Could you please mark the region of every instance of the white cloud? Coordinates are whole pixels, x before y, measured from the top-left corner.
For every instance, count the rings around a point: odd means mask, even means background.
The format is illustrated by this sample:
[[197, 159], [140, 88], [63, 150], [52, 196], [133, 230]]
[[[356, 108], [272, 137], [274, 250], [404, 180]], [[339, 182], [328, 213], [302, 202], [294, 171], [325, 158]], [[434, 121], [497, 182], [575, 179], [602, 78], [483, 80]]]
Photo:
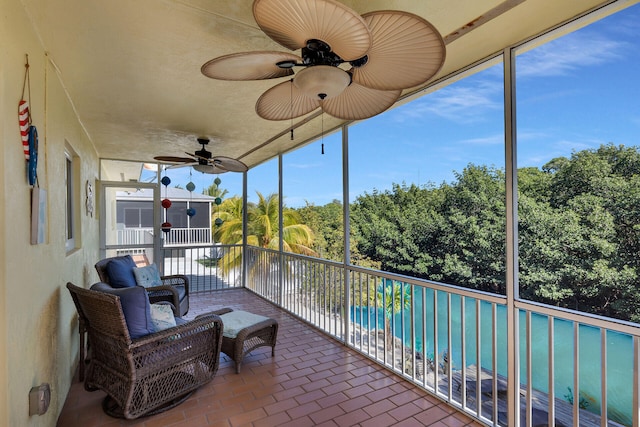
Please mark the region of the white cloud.
[[532, 132], [519, 137], [518, 156], [518, 163], [519, 167], [524, 167], [531, 166], [540, 167], [556, 157], [571, 157], [572, 153], [590, 149], [595, 149], [607, 142], [597, 139], [576, 135], [570, 139], [565, 137], [561, 139], [550, 139], [551, 132], [545, 133], [541, 133]]
[[290, 163], [286, 165], [288, 168], [299, 169], [312, 169], [319, 168], [325, 166], [321, 163]]
[[493, 134], [495, 135], [490, 135], [483, 137], [471, 138], [459, 141], [461, 144], [474, 145], [478, 146], [497, 145], [504, 145], [504, 134]]
[[442, 89], [413, 102], [404, 108], [399, 109], [397, 119], [402, 121], [409, 120], [414, 120], [427, 115], [440, 117], [455, 122], [470, 123], [484, 121], [487, 112], [502, 109], [501, 88], [493, 85], [486, 81], [475, 84], [467, 84], [463, 85], [459, 83]]
[[591, 32], [576, 32], [554, 40], [531, 50], [519, 56], [516, 66], [516, 73], [519, 78], [534, 77], [564, 76], [569, 75], [575, 70], [584, 67], [600, 65], [621, 57], [624, 49], [625, 43], [609, 39], [602, 35]]

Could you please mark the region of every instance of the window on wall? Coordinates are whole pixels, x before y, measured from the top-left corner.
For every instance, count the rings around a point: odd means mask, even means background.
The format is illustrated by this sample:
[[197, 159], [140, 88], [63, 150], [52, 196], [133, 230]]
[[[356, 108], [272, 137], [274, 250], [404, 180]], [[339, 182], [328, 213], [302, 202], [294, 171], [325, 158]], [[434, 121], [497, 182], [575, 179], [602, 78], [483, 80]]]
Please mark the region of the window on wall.
[[517, 50], [516, 67], [519, 215], [519, 285], [522, 298], [625, 320], [640, 321], [640, 295], [636, 290], [640, 274], [640, 143], [640, 126], [638, 104], [640, 85], [637, 75], [640, 55], [640, 5], [636, 5], [567, 34], [565, 28], [559, 36], [549, 35], [547, 44], [537, 40]]
[[482, 66], [470, 71], [467, 76], [435, 92], [426, 95], [349, 128], [349, 187], [351, 202], [350, 223], [352, 234], [351, 263], [384, 271], [497, 293], [505, 293], [505, 228], [504, 113], [503, 66], [499, 57]]
[[283, 187], [285, 207], [284, 213], [289, 219], [286, 226], [302, 231], [298, 236], [304, 237], [305, 242], [294, 251], [335, 261], [342, 261], [344, 257], [343, 237], [344, 233], [343, 218], [342, 163], [342, 132], [335, 132], [283, 156]]
[[68, 144], [65, 149], [65, 184], [66, 192], [65, 215], [65, 235], [66, 241], [65, 245], [66, 251], [70, 251], [78, 247], [79, 243], [79, 237], [78, 214], [79, 204], [78, 200], [79, 196], [79, 158]]

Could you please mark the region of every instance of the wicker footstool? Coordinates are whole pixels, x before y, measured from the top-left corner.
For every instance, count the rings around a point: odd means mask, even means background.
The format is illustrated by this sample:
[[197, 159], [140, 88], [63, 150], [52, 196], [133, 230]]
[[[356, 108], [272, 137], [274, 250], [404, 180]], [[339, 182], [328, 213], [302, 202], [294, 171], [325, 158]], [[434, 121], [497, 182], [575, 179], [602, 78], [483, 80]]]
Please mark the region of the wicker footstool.
[[221, 315], [223, 323], [223, 335], [221, 351], [234, 360], [236, 368], [236, 373], [240, 373], [241, 365], [244, 356], [260, 346], [268, 346], [272, 347], [272, 358], [275, 354], [275, 349], [278, 326], [277, 320], [240, 310], [237, 311], [231, 311]]

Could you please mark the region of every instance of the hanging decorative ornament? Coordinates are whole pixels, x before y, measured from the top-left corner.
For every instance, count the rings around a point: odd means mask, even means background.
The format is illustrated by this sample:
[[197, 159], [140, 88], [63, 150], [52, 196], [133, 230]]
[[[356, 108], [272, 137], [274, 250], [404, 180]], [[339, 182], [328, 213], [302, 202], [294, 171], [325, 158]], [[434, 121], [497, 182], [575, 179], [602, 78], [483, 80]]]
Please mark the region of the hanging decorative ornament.
[[[168, 186], [171, 182], [171, 179], [166, 175], [161, 179], [161, 183], [165, 186], [165, 198], [161, 202], [162, 207], [165, 209], [165, 220], [167, 217], [166, 210], [170, 207], [172, 203], [167, 197]], [[163, 222], [161, 225], [161, 230], [166, 233], [170, 232], [172, 226], [170, 222]]]
[[192, 193], [195, 189], [196, 187], [194, 183], [191, 180], [192, 175], [191, 174], [191, 169], [189, 172], [190, 176], [190, 180], [186, 185], [186, 189], [189, 191], [190, 195], [189, 204], [189, 208], [187, 208], [186, 213], [189, 218], [193, 217], [196, 213], [195, 209], [191, 207], [192, 201]]
[[[216, 226], [220, 226], [222, 225], [224, 221], [220, 218], [220, 206], [223, 200], [219, 197], [214, 198], [214, 202], [217, 206], [217, 216], [214, 222]], [[221, 183], [221, 179], [217, 176], [214, 181], [214, 185], [215, 184], [217, 188]]]
[[221, 226], [224, 221], [220, 217], [220, 205], [222, 204], [222, 200], [220, 197], [216, 197], [214, 201], [213, 201], [218, 207], [218, 216], [214, 222], [218, 227]]

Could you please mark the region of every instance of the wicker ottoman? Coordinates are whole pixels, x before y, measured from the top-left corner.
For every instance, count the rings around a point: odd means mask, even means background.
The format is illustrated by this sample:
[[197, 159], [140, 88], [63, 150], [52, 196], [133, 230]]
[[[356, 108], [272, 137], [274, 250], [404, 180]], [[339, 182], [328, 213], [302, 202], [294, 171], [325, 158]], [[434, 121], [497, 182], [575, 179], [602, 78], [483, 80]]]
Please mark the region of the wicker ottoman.
[[234, 360], [236, 368], [236, 373], [240, 373], [241, 365], [244, 356], [260, 346], [268, 346], [272, 347], [272, 358], [275, 354], [275, 348], [277, 335], [278, 325], [276, 320], [248, 312], [239, 310], [225, 313], [220, 316], [223, 322], [223, 335], [221, 351]]

